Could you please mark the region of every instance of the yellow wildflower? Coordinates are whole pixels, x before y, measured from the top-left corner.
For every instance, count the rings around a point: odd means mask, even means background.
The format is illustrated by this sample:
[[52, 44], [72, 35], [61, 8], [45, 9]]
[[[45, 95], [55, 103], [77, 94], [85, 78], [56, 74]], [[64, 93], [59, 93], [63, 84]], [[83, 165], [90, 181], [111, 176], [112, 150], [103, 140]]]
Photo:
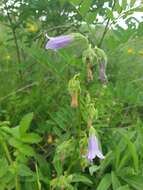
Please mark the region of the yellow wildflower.
[[52, 144], [53, 143], [53, 139], [52, 135], [49, 134], [47, 140], [48, 144]]
[[31, 23], [27, 23], [26, 27], [28, 32], [29, 32], [33, 33], [38, 31], [38, 26], [35, 24]]
[[138, 53], [138, 54], [143, 56], [143, 50], [140, 50]]
[[135, 51], [131, 48], [128, 48], [127, 52], [129, 53], [127, 54], [133, 54], [134, 52]]
[[8, 54], [4, 57], [5, 59], [5, 60], [9, 61], [11, 58], [12, 57]]

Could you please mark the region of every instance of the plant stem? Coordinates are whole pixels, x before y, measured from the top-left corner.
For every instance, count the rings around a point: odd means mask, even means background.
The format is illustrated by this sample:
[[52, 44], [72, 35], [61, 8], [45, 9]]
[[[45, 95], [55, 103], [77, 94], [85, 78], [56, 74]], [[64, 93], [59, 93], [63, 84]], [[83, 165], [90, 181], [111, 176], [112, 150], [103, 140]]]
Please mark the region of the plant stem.
[[37, 163], [35, 163], [36, 173], [37, 178], [37, 182], [38, 190], [41, 190], [41, 185], [39, 177], [39, 173]]
[[6, 155], [7, 159], [11, 165], [13, 162], [11, 156], [6, 143], [4, 142], [2, 142], [2, 145]]
[[[107, 22], [105, 26], [105, 29], [104, 30], [100, 41], [98, 45], [99, 49], [100, 48], [102, 44], [106, 34], [109, 28], [108, 27], [111, 19], [109, 18], [108, 17]], [[112, 6], [112, 11], [113, 11], [116, 1], [115, 0]]]
[[98, 45], [98, 47], [101, 47], [102, 44], [106, 34], [108, 30], [108, 26], [110, 21], [110, 17], [107, 21], [105, 28], [103, 32], [103, 34], [100, 41]]
[[7, 12], [7, 17], [10, 24], [10, 27], [12, 31], [14, 41], [16, 49], [17, 59], [19, 66], [18, 70], [20, 79], [22, 80], [23, 76], [22, 78], [22, 72], [20, 66], [21, 68], [21, 60], [20, 49], [18, 43], [18, 41], [16, 33], [16, 27], [15, 27], [9, 12], [8, 6], [7, 5], [5, 1], [5, 8]]
[[[5, 153], [8, 161], [9, 161], [10, 164], [14, 166], [14, 162], [13, 161], [8, 148], [6, 143], [3, 139], [3, 141], [1, 141], [1, 143], [3, 147]], [[20, 190], [20, 187], [19, 178], [17, 174], [15, 176], [15, 190]]]
[[15, 188], [16, 190], [20, 190], [21, 188], [20, 187], [19, 178], [17, 174], [15, 177]]

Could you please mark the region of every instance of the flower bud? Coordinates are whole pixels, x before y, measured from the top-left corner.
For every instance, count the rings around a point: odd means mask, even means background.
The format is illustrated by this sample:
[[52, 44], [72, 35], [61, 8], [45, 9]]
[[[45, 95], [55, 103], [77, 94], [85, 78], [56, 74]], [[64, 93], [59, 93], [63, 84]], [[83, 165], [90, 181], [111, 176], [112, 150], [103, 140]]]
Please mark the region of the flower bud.
[[35, 23], [27, 23], [26, 26], [27, 31], [33, 33], [37, 32], [38, 30], [38, 25]]
[[93, 80], [93, 76], [92, 69], [94, 62], [95, 64], [94, 60], [96, 56], [95, 52], [94, 51], [91, 47], [91, 45], [89, 45], [88, 49], [87, 49], [83, 52], [82, 57], [83, 63], [85, 63], [87, 68], [87, 79], [88, 81], [92, 81]]
[[108, 81], [106, 73], [107, 60], [107, 56], [104, 51], [104, 50], [101, 49], [97, 47], [94, 48], [94, 49], [97, 56], [97, 59], [99, 63], [99, 77], [100, 81], [104, 84], [106, 84]]
[[70, 94], [72, 99], [71, 102], [71, 107], [78, 107], [78, 96], [80, 92], [81, 89], [80, 88], [79, 74], [75, 75], [69, 82], [68, 86], [68, 90]]
[[77, 53], [77, 49], [78, 45], [80, 47], [87, 47], [88, 45], [88, 41], [86, 37], [79, 33], [70, 33], [72, 34], [58, 36], [56, 37], [49, 37], [48, 35], [48, 39], [49, 39], [47, 43], [46, 44], [45, 48], [48, 49], [56, 50], [67, 47], [73, 48], [75, 51], [75, 48]]
[[52, 135], [49, 134], [47, 140], [48, 144], [52, 144], [53, 143], [53, 139]]
[[98, 115], [98, 111], [95, 107], [94, 101], [93, 103], [92, 101], [89, 94], [87, 94], [86, 99], [86, 105], [87, 119], [87, 125], [89, 128], [93, 125], [92, 124], [94, 117], [97, 119]]

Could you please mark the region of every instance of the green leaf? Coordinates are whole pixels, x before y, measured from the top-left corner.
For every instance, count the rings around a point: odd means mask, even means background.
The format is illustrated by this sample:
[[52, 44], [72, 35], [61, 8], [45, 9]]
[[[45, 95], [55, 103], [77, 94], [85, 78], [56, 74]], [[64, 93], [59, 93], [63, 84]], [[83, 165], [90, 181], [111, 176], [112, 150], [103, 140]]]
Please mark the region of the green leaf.
[[120, 6], [119, 1], [116, 1], [115, 6], [115, 8], [119, 14], [122, 12], [122, 7]]
[[106, 8], [106, 12], [107, 18], [112, 20], [114, 18], [113, 13], [113, 11], [108, 8]]
[[34, 133], [30, 133], [26, 134], [21, 137], [21, 141], [27, 143], [37, 143], [41, 141], [42, 139], [38, 134]]
[[113, 160], [113, 152], [111, 151], [109, 152], [108, 153], [103, 161], [101, 162], [100, 167], [100, 172], [103, 173], [104, 173], [105, 169], [110, 165], [112, 164]]
[[132, 10], [132, 12], [143, 12], [143, 6], [139, 6], [130, 10]]
[[5, 158], [1, 158], [3, 159], [0, 159], [0, 178], [6, 174], [8, 170], [8, 163], [6, 159]]
[[136, 1], [137, 0], [131, 0], [130, 3], [130, 7], [133, 7]]
[[68, 1], [74, 5], [79, 5], [81, 1], [82, 0], [70, 0]]
[[94, 166], [89, 167], [89, 172], [91, 176], [92, 176], [94, 172], [98, 171], [100, 168], [100, 166], [92, 165]]
[[109, 174], [105, 174], [99, 184], [97, 188], [97, 190], [108, 190], [111, 184], [111, 175]]
[[30, 114], [25, 115], [22, 119], [20, 123], [20, 128], [19, 128], [21, 136], [24, 135], [30, 126], [30, 124], [33, 118], [33, 113], [28, 113]]
[[123, 180], [135, 189], [138, 190], [142, 190], [143, 188], [143, 176], [137, 176], [133, 175], [135, 176], [120, 176], [122, 177], [122, 181]]
[[9, 144], [16, 148], [17, 150], [27, 156], [35, 156], [35, 154], [34, 150], [31, 146], [24, 144], [23, 144], [17, 140], [13, 138], [9, 139]]
[[82, 3], [80, 8], [79, 11], [82, 16], [86, 16], [85, 15], [88, 11], [92, 3], [92, 0], [87, 0], [89, 1], [83, 1], [83, 3]]
[[92, 23], [94, 23], [92, 22], [96, 20], [97, 12], [91, 13], [90, 11], [86, 16], [86, 21], [88, 24]]
[[127, 0], [122, 0], [122, 6], [123, 10], [125, 10], [127, 5]]
[[53, 164], [57, 173], [58, 176], [62, 175], [63, 170], [62, 163], [60, 159], [56, 154], [53, 161]]
[[135, 170], [136, 170], [137, 173], [139, 169], [139, 163], [138, 156], [135, 145], [134, 145], [126, 134], [120, 131], [120, 133], [123, 137], [125, 141], [125, 142], [128, 146], [128, 148], [133, 160]]
[[17, 166], [18, 170], [18, 174], [21, 176], [33, 176], [34, 174], [34, 172], [30, 170], [27, 166], [23, 164], [20, 164]]
[[115, 190], [119, 187], [121, 186], [120, 182], [114, 171], [112, 171], [111, 176], [112, 180], [112, 184], [113, 190]]
[[128, 185], [123, 185], [125, 186], [121, 186], [115, 190], [130, 190], [130, 189]]
[[81, 182], [85, 184], [90, 185], [94, 183], [91, 181], [91, 180], [84, 176], [79, 174], [73, 174], [72, 176], [72, 180], [70, 181], [75, 182]]

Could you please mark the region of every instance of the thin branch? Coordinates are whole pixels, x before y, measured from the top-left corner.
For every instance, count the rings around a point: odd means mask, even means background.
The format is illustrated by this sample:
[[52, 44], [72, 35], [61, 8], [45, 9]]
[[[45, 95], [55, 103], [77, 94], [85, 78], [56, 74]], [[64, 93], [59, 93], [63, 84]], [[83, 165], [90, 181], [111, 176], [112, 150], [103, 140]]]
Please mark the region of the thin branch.
[[16, 49], [17, 56], [17, 60], [19, 65], [19, 67], [18, 69], [20, 78], [22, 81], [23, 76], [22, 78], [22, 72], [20, 66], [21, 66], [21, 62], [20, 49], [18, 43], [18, 41], [16, 33], [16, 27], [14, 27], [14, 24], [11, 17], [9, 13], [9, 10], [7, 5], [5, 1], [5, 8], [7, 12], [7, 17], [11, 27], [10, 27], [12, 31], [13, 36]]
[[34, 82], [32, 83], [27, 85], [19, 89], [17, 89], [17, 90], [12, 92], [5, 96], [0, 99], [0, 102], [16, 94], [17, 93], [23, 92], [25, 90], [31, 87], [39, 85], [38, 84], [38, 82]]
[[106, 34], [107, 33], [110, 20], [110, 17], [107, 21], [105, 28], [103, 32], [103, 34], [100, 41], [98, 45], [98, 47], [101, 47], [102, 44]]
[[[101, 47], [102, 44], [106, 34], [109, 28], [110, 27], [108, 27], [111, 19], [109, 18], [108, 17], [106, 25], [104, 30], [100, 41], [98, 45], [98, 47]], [[116, 2], [115, 1], [115, 0], [114, 1], [114, 2], [112, 6], [112, 12], [113, 10]]]

